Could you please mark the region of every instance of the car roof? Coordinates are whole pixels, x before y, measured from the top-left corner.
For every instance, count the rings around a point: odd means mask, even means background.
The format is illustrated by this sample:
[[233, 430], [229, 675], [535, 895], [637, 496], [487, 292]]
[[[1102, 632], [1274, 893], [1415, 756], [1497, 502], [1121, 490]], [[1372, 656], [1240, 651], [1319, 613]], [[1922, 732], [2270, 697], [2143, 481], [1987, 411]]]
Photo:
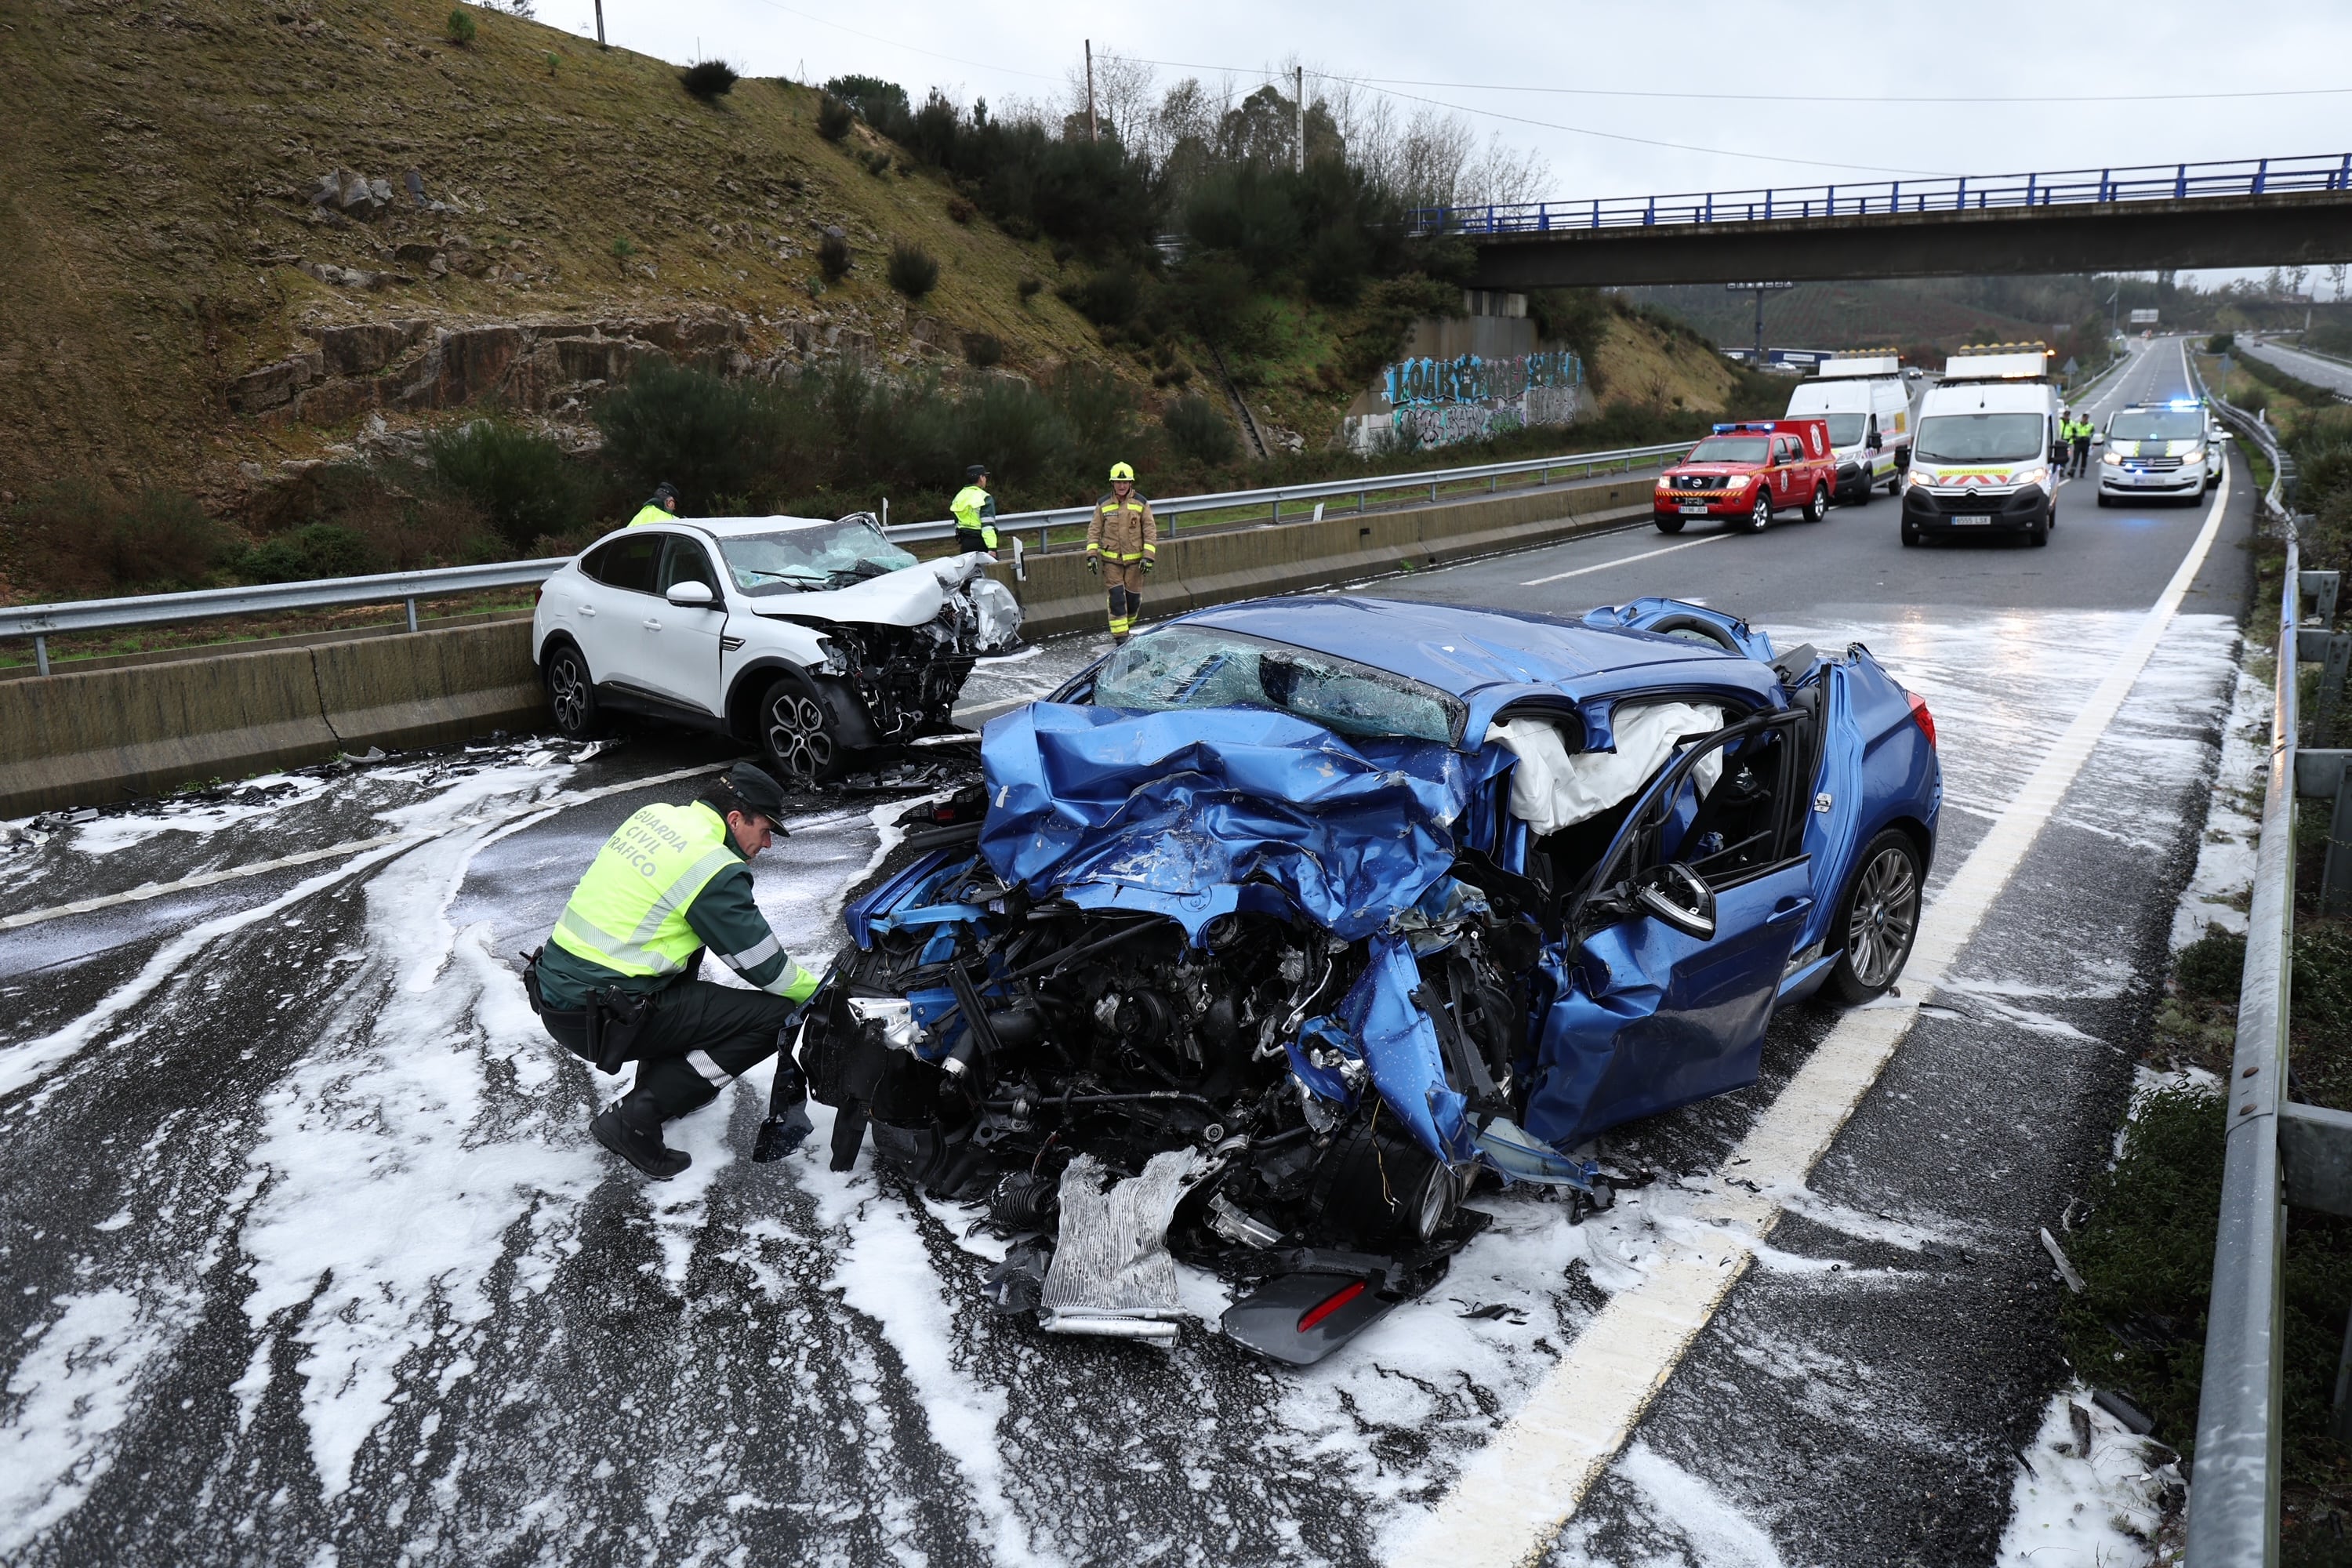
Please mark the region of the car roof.
[[1191, 613], [1175, 624], [1213, 626], [1344, 658], [1421, 682], [1465, 700], [1498, 689], [1546, 688], [1580, 698], [1628, 688], [1690, 684], [1735, 687], [1763, 697], [1778, 679], [1770, 668], [1739, 655], [1650, 633], [1592, 626], [1540, 614], [1347, 595], [1312, 595], [1251, 601]]

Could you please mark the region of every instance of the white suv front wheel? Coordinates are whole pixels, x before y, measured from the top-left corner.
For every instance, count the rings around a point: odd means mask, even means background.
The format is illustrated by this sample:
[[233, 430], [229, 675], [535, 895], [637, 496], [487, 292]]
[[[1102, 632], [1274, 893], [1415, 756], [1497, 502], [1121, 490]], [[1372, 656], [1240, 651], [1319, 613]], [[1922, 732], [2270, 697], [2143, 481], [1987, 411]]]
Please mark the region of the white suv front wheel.
[[839, 725], [829, 704], [805, 678], [787, 674], [774, 682], [762, 698], [759, 711], [759, 743], [774, 769], [790, 780], [809, 784], [828, 783], [844, 772], [845, 751], [838, 739]]

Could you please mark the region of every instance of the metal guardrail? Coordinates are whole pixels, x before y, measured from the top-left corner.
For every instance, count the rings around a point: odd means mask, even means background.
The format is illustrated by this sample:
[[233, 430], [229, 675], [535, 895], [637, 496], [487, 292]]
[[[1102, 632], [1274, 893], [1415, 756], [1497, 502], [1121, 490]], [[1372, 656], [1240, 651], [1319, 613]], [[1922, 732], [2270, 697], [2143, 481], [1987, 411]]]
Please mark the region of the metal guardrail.
[[[2352, 905], [2352, 752], [2302, 746], [2299, 711], [2303, 665], [2323, 664], [2315, 716], [2323, 731], [2342, 702], [2352, 635], [2332, 631], [2341, 585], [2338, 573], [2301, 569], [2294, 466], [2264, 419], [2212, 398], [2212, 407], [2271, 460], [2274, 476], [2262, 508], [2286, 540], [2269, 768], [2261, 818], [2234, 1054], [2227, 1085], [2225, 1154], [2188, 1522], [2186, 1560], [2190, 1568], [2236, 1568], [2278, 1562], [2283, 1436], [2283, 1281], [2286, 1205], [2352, 1215], [2352, 1116], [2287, 1099], [2295, 869], [2294, 824], [2299, 799], [2333, 797], [2333, 826], [2323, 872], [2322, 908], [2335, 913]], [[2347, 1337], [2336, 1384], [2336, 1426], [2340, 1438], [2352, 1435], [2352, 1335]]]
[[[568, 557], [314, 581], [29, 605], [0, 606], [0, 637], [32, 637], [38, 674], [50, 675], [47, 638], [54, 635], [278, 611], [405, 601], [409, 631], [417, 630], [417, 600], [496, 588], [538, 584], [563, 564]], [[1555, 473], [1582, 478], [1682, 455], [1694, 444], [1688, 440], [1637, 447], [1153, 500], [1154, 514], [1170, 529], [1178, 516], [1233, 512], [1244, 522], [1260, 507], [1277, 523], [1284, 507], [1354, 497], [1358, 513], [1368, 510], [1375, 496], [1411, 496], [1400, 505], [1439, 500], [1442, 491], [1485, 480], [1491, 493], [1507, 479], [1532, 477], [1538, 486], [1549, 484]], [[1049, 549], [1051, 530], [1085, 525], [1093, 508], [1083, 506], [1003, 515], [993, 521], [1000, 534], [1010, 535], [1018, 556], [1024, 530], [1035, 531], [1038, 550]], [[893, 525], [885, 531], [896, 542], [919, 542], [951, 538], [955, 524], [940, 521]]]
[[1891, 213], [1975, 210], [2255, 195], [2285, 192], [2352, 190], [2352, 153], [1978, 176], [1964, 176], [1569, 201], [1414, 209], [1406, 215], [1413, 234], [1501, 235], [1660, 225], [1771, 221]]
[[[1410, 504], [1419, 504], [1425, 489], [1428, 502], [1436, 502], [1442, 489], [1485, 480], [1491, 493], [1506, 479], [1532, 477], [1538, 486], [1549, 484], [1555, 471], [1585, 478], [1613, 469], [1622, 471], [1688, 452], [1696, 437], [1681, 441], [1605, 451], [1393, 475], [1375, 476], [1150, 500], [1154, 515], [1166, 525], [1181, 516], [1223, 512], [1248, 514], [1265, 507], [1268, 521], [1280, 522], [1283, 507], [1354, 497], [1358, 512], [1369, 510], [1370, 497], [1413, 493]], [[1086, 526], [1094, 510], [1090, 504], [1001, 515], [992, 520], [999, 534], [1034, 531], [1039, 551], [1049, 550], [1052, 529]], [[885, 531], [897, 541], [930, 541], [953, 537], [952, 520], [893, 525]]]

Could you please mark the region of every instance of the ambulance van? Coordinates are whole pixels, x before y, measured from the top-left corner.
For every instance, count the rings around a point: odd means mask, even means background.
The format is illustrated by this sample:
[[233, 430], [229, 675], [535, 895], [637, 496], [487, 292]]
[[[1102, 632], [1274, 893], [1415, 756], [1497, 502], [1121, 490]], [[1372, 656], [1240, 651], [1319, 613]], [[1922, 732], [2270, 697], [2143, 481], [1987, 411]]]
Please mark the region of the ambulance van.
[[1994, 345], [1950, 356], [1940, 383], [1927, 391], [1920, 404], [1905, 466], [1900, 537], [1906, 547], [1930, 536], [2021, 534], [2034, 546], [2045, 545], [2054, 521], [2054, 498], [2060, 477], [2053, 455], [2060, 403], [2049, 376], [2047, 350], [2037, 343]]
[[1900, 493], [1902, 458], [1912, 439], [1910, 395], [1896, 355], [1839, 353], [1823, 360], [1816, 375], [1795, 388], [1787, 413], [1789, 418], [1825, 417], [1837, 462], [1836, 501], [1864, 504], [1877, 485], [1885, 484], [1890, 494]]

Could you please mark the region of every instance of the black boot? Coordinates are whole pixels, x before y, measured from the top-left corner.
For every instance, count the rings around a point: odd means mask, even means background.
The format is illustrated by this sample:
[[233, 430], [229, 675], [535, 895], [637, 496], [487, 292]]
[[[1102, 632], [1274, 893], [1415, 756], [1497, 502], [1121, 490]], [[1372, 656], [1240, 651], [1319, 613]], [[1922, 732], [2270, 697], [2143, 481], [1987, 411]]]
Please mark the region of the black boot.
[[667, 1147], [662, 1140], [658, 1117], [652, 1117], [650, 1127], [645, 1126], [646, 1113], [625, 1100], [604, 1110], [592, 1121], [591, 1131], [599, 1142], [653, 1179], [667, 1181], [685, 1171], [692, 1163], [689, 1154]]

